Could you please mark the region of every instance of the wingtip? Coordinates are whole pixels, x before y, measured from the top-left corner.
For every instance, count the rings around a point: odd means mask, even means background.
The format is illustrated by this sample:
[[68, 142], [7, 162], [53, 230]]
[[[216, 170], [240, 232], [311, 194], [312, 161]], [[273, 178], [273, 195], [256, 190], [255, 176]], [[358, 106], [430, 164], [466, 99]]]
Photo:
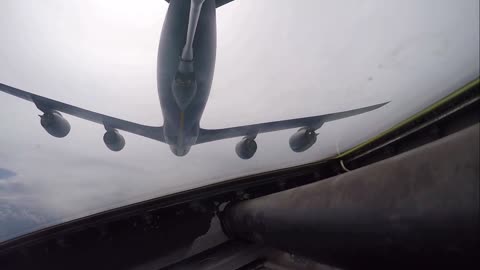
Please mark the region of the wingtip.
[[365, 112], [372, 111], [380, 108], [391, 102], [392, 101], [389, 101], [385, 102], [373, 105], [366, 107], [362, 108], [367, 111], [363, 111]]
[[380, 103], [376, 105], [373, 105], [377, 108], [379, 108], [384, 106], [390, 103], [392, 101], [388, 101], [386, 102]]

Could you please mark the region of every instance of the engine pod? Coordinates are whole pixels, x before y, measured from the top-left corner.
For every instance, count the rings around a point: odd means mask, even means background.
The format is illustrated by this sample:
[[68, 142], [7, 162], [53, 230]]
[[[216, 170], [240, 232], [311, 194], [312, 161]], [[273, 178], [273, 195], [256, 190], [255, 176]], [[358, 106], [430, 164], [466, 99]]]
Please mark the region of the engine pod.
[[257, 145], [255, 140], [254, 139], [254, 138], [245, 137], [236, 145], [235, 150], [237, 155], [242, 159], [249, 159], [253, 157], [257, 149]]
[[104, 134], [103, 138], [105, 145], [111, 150], [116, 152], [120, 151], [124, 148], [125, 144], [125, 140], [123, 136], [116, 130], [109, 130]]
[[290, 137], [289, 142], [290, 148], [295, 152], [301, 152], [305, 151], [311, 147], [316, 141], [317, 139], [317, 135], [313, 129], [307, 128], [305, 127], [300, 129], [294, 134]]
[[55, 111], [49, 111], [40, 116], [40, 122], [42, 127], [51, 135], [58, 138], [62, 138], [68, 135], [71, 129], [71, 127], [69, 123], [59, 112]]

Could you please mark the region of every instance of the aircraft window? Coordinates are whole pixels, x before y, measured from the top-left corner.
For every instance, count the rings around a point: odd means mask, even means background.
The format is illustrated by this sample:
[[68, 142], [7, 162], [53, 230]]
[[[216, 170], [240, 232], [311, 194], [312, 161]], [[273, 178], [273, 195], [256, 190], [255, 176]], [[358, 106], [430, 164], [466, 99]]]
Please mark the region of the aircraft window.
[[[355, 1], [236, 0], [215, 9], [213, 0], [204, 0], [196, 29], [190, 35], [186, 25], [179, 31], [167, 19], [187, 19], [189, 10], [181, 7], [173, 9], [181, 15], [166, 17], [168, 5], [165, 1], [90, 0], [62, 1], [13, 0], [0, 2], [0, 198], [0, 242], [34, 230], [104, 210], [233, 178], [317, 161], [339, 154], [389, 128], [477, 78], [479, 74], [479, 2], [475, 0], [453, 1], [389, 1], [377, 0]], [[164, 122], [169, 117], [168, 133], [175, 138], [174, 146], [166, 144]], [[216, 11], [216, 33], [211, 19]]]

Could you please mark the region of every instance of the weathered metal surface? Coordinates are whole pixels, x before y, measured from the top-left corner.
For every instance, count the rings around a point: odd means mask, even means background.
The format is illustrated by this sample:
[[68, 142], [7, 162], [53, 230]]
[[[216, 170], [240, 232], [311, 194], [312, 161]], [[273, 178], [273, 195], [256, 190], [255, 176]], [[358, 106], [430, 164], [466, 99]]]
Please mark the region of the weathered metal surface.
[[476, 262], [474, 258], [479, 246], [478, 236], [479, 214], [479, 123], [469, 128], [424, 146], [383, 161], [326, 180], [263, 197], [237, 203], [226, 208], [223, 219], [224, 230], [231, 236], [246, 239], [315, 259], [322, 262], [345, 267], [378, 267], [399, 268], [424, 265], [451, 266]]

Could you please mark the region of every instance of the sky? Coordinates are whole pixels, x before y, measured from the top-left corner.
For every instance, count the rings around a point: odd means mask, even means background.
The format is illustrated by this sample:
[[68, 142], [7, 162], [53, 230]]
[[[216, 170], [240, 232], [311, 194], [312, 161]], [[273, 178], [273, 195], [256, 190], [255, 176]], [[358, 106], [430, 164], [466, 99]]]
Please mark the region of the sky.
[[[0, 92], [0, 241], [50, 225], [127, 204], [237, 177], [321, 160], [346, 150], [385, 130], [466, 84], [479, 77], [479, 0], [342, 0], [262, 0], [237, 0], [217, 9], [217, 61], [210, 97], [201, 122], [203, 128], [222, 128], [331, 113], [391, 101], [386, 106], [365, 114], [326, 124], [320, 129], [317, 143], [304, 153], [295, 153], [290, 150], [287, 140], [296, 130], [262, 134], [257, 137], [258, 151], [251, 160], [240, 160], [234, 151], [238, 138], [194, 146], [186, 157], [174, 157], [167, 145], [128, 133], [122, 133], [127, 142], [122, 152], [110, 152], [103, 143], [103, 126], [66, 115], [72, 127], [70, 134], [62, 139], [51, 137], [40, 126], [37, 107], [30, 103]], [[89, 0], [5, 0], [0, 2], [0, 82], [21, 89], [107, 115], [148, 125], [161, 125], [163, 120], [156, 87], [156, 59], [159, 37], [168, 5], [165, 1]]]

